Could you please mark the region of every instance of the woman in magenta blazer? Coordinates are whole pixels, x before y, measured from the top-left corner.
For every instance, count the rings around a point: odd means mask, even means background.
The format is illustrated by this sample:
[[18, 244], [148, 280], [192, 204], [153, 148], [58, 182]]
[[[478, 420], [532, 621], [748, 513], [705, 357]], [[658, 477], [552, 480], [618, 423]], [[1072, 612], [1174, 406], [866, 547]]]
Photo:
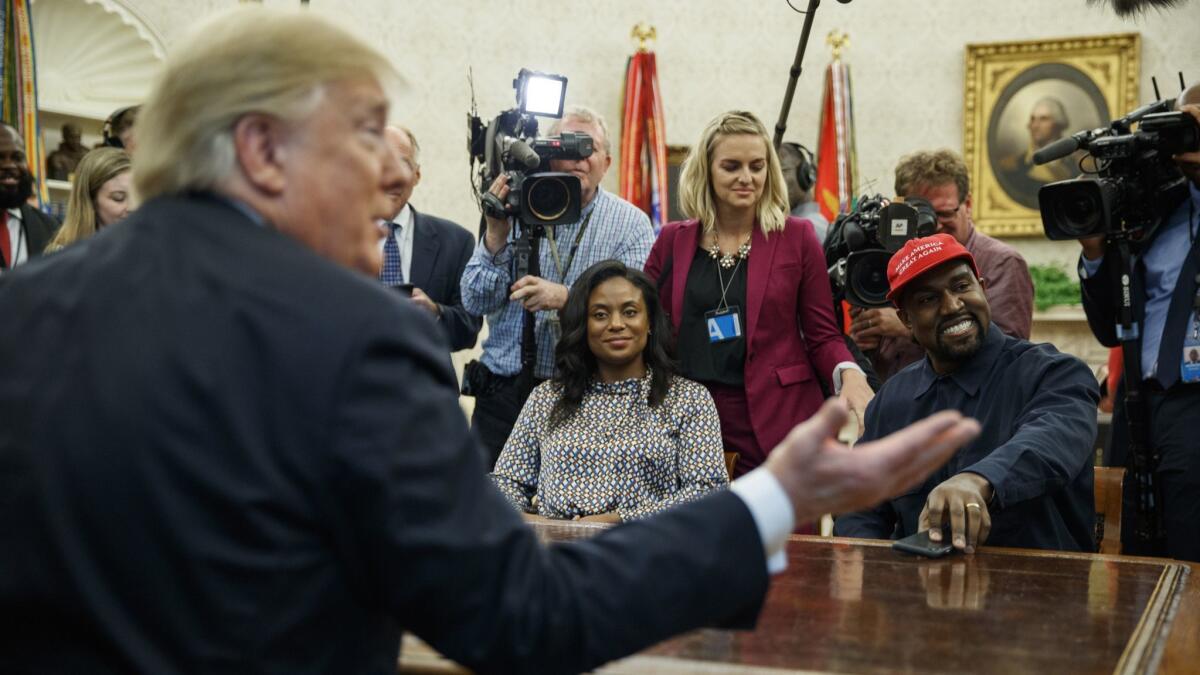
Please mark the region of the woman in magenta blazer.
[[682, 166], [679, 183], [680, 205], [691, 220], [666, 224], [652, 249], [644, 270], [658, 285], [675, 334], [682, 375], [705, 384], [717, 404], [726, 452], [739, 452], [735, 477], [757, 467], [794, 426], [811, 416], [823, 402], [822, 382], [845, 398], [860, 420], [872, 393], [837, 329], [822, 248], [809, 221], [787, 216], [787, 193], [779, 162], [764, 125], [750, 112], [724, 112], [712, 120]]

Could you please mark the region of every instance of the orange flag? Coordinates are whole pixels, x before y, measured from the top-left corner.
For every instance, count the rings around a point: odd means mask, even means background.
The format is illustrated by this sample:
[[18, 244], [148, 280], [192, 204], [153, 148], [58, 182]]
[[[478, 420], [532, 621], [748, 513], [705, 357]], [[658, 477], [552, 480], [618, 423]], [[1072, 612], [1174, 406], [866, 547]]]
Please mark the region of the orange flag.
[[817, 174], [814, 195], [824, 217], [832, 224], [837, 215], [852, 209], [855, 192], [856, 159], [855, 155], [849, 68], [836, 56], [825, 71], [817, 158]]
[[629, 58], [625, 82], [625, 101], [620, 149], [619, 182], [621, 196], [647, 213], [657, 235], [666, 221], [669, 201], [668, 195], [666, 149], [663, 121], [663, 108], [657, 74], [656, 58], [654, 52], [640, 51]]

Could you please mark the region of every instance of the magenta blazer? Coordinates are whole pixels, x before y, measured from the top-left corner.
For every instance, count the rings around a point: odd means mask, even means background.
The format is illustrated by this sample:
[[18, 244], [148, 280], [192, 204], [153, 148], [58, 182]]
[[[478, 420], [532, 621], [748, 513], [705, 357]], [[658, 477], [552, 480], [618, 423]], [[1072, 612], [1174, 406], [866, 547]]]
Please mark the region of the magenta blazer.
[[[795, 425], [813, 416], [824, 400], [817, 376], [832, 390], [832, 374], [837, 363], [853, 360], [835, 323], [831, 291], [823, 251], [810, 221], [788, 216], [784, 230], [767, 236], [756, 226], [753, 232], [747, 273], [745, 386], [752, 427], [762, 451], [769, 453]], [[697, 220], [667, 223], [653, 246], [644, 270], [660, 289], [660, 298], [677, 336], [682, 310], [683, 288], [698, 245], [701, 229]], [[660, 278], [671, 260], [668, 278]]]

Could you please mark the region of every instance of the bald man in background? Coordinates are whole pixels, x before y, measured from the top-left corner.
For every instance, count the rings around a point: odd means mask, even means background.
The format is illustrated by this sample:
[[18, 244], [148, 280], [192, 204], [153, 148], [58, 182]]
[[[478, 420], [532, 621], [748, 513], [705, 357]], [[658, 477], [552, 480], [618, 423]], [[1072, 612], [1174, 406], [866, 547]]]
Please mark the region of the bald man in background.
[[384, 283], [411, 294], [412, 301], [430, 312], [444, 332], [453, 352], [474, 347], [483, 319], [472, 315], [463, 308], [460, 290], [460, 279], [473, 251], [475, 242], [468, 231], [451, 221], [416, 211], [410, 203], [411, 195], [421, 179], [420, 148], [413, 133], [405, 127], [390, 126], [385, 129], [386, 142], [397, 156], [401, 169], [387, 188], [388, 198], [394, 209], [391, 217], [384, 223], [385, 237], [380, 243], [383, 263], [379, 276]]

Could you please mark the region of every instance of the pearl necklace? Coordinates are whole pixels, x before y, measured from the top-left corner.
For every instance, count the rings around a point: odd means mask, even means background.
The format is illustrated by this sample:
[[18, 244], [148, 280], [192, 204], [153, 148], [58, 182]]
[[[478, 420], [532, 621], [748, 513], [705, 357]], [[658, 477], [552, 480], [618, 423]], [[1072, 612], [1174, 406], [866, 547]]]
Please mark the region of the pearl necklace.
[[721, 252], [719, 245], [714, 234], [714, 241], [712, 245], [706, 249], [712, 259], [716, 260], [719, 265], [725, 269], [732, 269], [738, 261], [747, 259], [751, 249], [750, 238], [749, 234], [746, 239], [738, 248], [734, 253], [725, 254]]

